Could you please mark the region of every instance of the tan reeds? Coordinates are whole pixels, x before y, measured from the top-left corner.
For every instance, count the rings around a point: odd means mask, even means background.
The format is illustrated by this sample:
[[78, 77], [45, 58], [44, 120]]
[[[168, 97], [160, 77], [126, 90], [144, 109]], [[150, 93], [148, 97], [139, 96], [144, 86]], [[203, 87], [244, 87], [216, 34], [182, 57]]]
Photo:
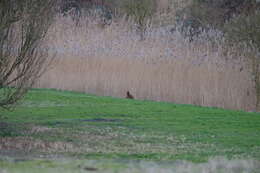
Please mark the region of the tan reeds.
[[[138, 99], [145, 99], [161, 101], [168, 101], [178, 103], [218, 107], [233, 109], [255, 110], [255, 96], [254, 85], [251, 80], [249, 70], [240, 70], [245, 68], [239, 59], [243, 58], [226, 49], [226, 45], [220, 45], [222, 37], [216, 33], [212, 33], [212, 37], [220, 40], [213, 43], [202, 38], [194, 42], [190, 42], [181, 36], [180, 32], [170, 33], [164, 28], [152, 28], [148, 30], [146, 40], [141, 41], [137, 33], [130, 27], [134, 25], [130, 22], [120, 21], [114, 22], [109, 26], [102, 28], [90, 20], [81, 23], [79, 27], [74, 26], [73, 22], [68, 18], [60, 18], [50, 31], [49, 35], [48, 44], [52, 46], [57, 55], [55, 60], [52, 66], [36, 85], [36, 87], [47, 88], [55, 88], [65, 90], [73, 90], [105, 96], [125, 97], [126, 92], [129, 91]], [[233, 59], [228, 62], [227, 59]]]

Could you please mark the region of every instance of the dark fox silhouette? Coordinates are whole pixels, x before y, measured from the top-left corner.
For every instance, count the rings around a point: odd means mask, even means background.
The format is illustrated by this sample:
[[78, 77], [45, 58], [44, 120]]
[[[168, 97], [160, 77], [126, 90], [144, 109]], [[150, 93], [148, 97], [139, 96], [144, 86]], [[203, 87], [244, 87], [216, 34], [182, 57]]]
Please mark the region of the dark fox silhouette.
[[134, 99], [133, 95], [131, 95], [129, 91], [127, 91], [127, 95], [126, 98], [129, 99]]

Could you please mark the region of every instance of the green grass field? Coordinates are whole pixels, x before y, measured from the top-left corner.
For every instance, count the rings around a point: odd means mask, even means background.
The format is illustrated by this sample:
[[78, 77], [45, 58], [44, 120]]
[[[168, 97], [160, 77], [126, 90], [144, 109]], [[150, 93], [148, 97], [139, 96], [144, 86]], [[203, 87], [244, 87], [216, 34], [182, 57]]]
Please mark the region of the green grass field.
[[[219, 164], [230, 163], [236, 159], [238, 167], [242, 165], [239, 161], [251, 164], [250, 170], [256, 171], [260, 167], [258, 163], [260, 159], [260, 114], [212, 108], [199, 107], [188, 105], [179, 105], [171, 103], [133, 100], [105, 97], [100, 97], [74, 92], [38, 89], [32, 89], [14, 111], [0, 110], [1, 119], [0, 124], [0, 172], [29, 172], [39, 167], [46, 168], [47, 173], [51, 168], [59, 173], [62, 166], [63, 172], [97, 171], [79, 166], [90, 163], [103, 171], [106, 167], [109, 171], [134, 168], [131, 172], [152, 172], [143, 169], [143, 164], [152, 169], [154, 164], [160, 166], [154, 166], [155, 172], [166, 172], [173, 169], [172, 163], [187, 162], [193, 165], [200, 171], [200, 165], [205, 164], [211, 165], [211, 158]], [[225, 166], [220, 166], [220, 170], [225, 171]], [[242, 172], [245, 168], [239, 168]]]

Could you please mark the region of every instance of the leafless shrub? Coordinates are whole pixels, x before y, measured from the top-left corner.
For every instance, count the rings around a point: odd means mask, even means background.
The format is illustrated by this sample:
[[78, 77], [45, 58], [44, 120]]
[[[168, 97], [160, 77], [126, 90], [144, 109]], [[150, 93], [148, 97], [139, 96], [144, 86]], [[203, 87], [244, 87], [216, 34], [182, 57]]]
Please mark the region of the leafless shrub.
[[134, 19], [135, 23], [136, 24], [138, 33], [140, 34], [141, 40], [144, 40], [145, 36], [145, 33], [147, 26], [146, 26], [149, 21], [149, 20], [155, 12], [155, 1], [153, 0], [126, 0], [124, 4], [124, 9], [126, 14]]
[[43, 40], [52, 21], [54, 14], [55, 1], [49, 0], [45, 1], [31, 0], [4, 0], [0, 2], [0, 76], [0, 106], [5, 108], [17, 102], [27, 92], [28, 88], [32, 86], [37, 78], [43, 73], [47, 60], [47, 50], [42, 46], [41, 41]]

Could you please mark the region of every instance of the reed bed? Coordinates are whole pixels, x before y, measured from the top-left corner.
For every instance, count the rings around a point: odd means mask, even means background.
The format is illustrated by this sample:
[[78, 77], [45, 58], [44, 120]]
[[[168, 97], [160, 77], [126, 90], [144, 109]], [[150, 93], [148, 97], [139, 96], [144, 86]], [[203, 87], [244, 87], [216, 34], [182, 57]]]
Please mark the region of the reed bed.
[[100, 21], [87, 18], [82, 19], [77, 27], [71, 18], [59, 17], [50, 30], [46, 42], [51, 47], [50, 51], [55, 52], [56, 56], [53, 62], [46, 72], [35, 85], [35, 87], [46, 88], [54, 88], [64, 90], [71, 90], [95, 94], [102, 96], [125, 97], [128, 90], [137, 99], [161, 101], [173, 102], [183, 104], [190, 104], [231, 109], [245, 110], [250, 111], [255, 110], [255, 101], [256, 103], [254, 84], [252, 80], [251, 74], [243, 60], [245, 58], [243, 53], [238, 53], [238, 50], [234, 48], [228, 48], [222, 35], [216, 31], [211, 31], [192, 42], [182, 36], [180, 32], [170, 32], [170, 27], [160, 27], [150, 26], [147, 30], [145, 40], [140, 40], [139, 32], [136, 32], [134, 23], [124, 19], [113, 21], [111, 25], [107, 26], [102, 25]]

